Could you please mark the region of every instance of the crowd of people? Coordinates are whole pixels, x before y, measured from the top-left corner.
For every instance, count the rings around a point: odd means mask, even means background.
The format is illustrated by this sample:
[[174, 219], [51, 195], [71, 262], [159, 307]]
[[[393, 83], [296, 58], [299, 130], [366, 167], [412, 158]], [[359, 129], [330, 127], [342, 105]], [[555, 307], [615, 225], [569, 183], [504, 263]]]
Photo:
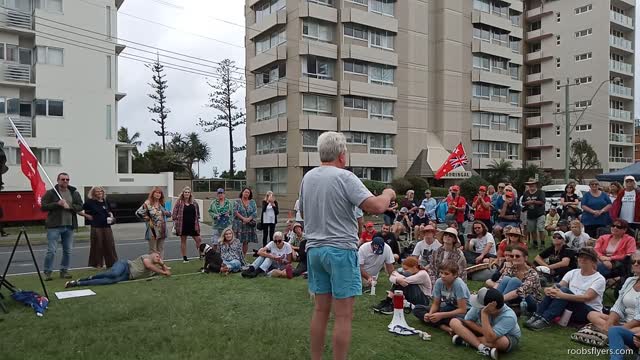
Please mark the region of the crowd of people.
[[[57, 242], [62, 241], [63, 253], [60, 276], [70, 280], [68, 269], [74, 229], [77, 225], [76, 214], [84, 216], [91, 227], [90, 266], [111, 269], [91, 277], [67, 282], [67, 287], [108, 284], [157, 275], [171, 276], [170, 268], [162, 261], [168, 218], [173, 219], [174, 233], [181, 238], [181, 251], [185, 262], [187, 238], [192, 237], [204, 261], [203, 272], [242, 273], [242, 277], [308, 278], [309, 291], [316, 296], [311, 325], [311, 358], [321, 358], [329, 313], [334, 309], [333, 354], [345, 355], [349, 347], [354, 298], [364, 292], [375, 291], [382, 269], [387, 273], [390, 283], [384, 299], [372, 309], [381, 314], [393, 314], [392, 294], [396, 290], [403, 290], [408, 308], [424, 324], [448, 333], [454, 344], [471, 346], [486, 356], [497, 359], [499, 353], [515, 351], [525, 334], [518, 324], [518, 316], [527, 316], [524, 327], [538, 332], [558, 323], [589, 324], [571, 337], [586, 343], [592, 339], [609, 344], [611, 349], [638, 348], [634, 336], [640, 336], [640, 258], [633, 235], [640, 216], [640, 197], [634, 177], [625, 177], [623, 186], [612, 184], [610, 193], [602, 190], [596, 180], [590, 182], [590, 191], [578, 195], [574, 182], [567, 185], [558, 207], [545, 208], [546, 199], [536, 180], [530, 179], [520, 197], [510, 183], [479, 187], [477, 194], [468, 202], [455, 184], [447, 197], [438, 202], [427, 189], [419, 205], [412, 190], [398, 204], [393, 189], [374, 197], [354, 174], [344, 169], [346, 146], [342, 134], [327, 132], [317, 140], [322, 166], [309, 171], [302, 181], [295, 219], [287, 219], [285, 231], [276, 231], [280, 209], [273, 193], [268, 192], [262, 202], [260, 215], [251, 189], [244, 188], [235, 202], [226, 198], [224, 189], [219, 189], [208, 211], [212, 218], [213, 238], [211, 244], [202, 243], [200, 228], [201, 215], [189, 188], [184, 188], [171, 211], [166, 210], [163, 190], [154, 188], [136, 214], [145, 221], [150, 253], [131, 261], [118, 260], [110, 227], [115, 221], [103, 188], [92, 188], [84, 204], [77, 190], [69, 185], [69, 174], [60, 173], [57, 186], [45, 194], [42, 208], [49, 213], [47, 223], [49, 246], [45, 260], [44, 276], [50, 281]], [[482, 288], [472, 296], [466, 278], [479, 266], [492, 272]], [[607, 283], [617, 283], [617, 300], [609, 312], [604, 311], [603, 299]], [[249, 243], [258, 243], [258, 230], [263, 230], [263, 246], [254, 252], [255, 259], [250, 265], [246, 260]], [[373, 222], [363, 223], [363, 213], [382, 215], [384, 222], [378, 230]], [[529, 250], [541, 250], [530, 262]]]

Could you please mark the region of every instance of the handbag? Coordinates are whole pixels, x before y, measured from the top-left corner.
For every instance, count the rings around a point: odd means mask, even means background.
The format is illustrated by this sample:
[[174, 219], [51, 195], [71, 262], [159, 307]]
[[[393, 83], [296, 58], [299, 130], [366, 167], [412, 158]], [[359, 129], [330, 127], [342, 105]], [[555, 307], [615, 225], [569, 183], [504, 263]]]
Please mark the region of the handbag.
[[261, 222], [256, 224], [256, 229], [259, 230], [263, 230], [263, 223]]
[[252, 227], [256, 227], [257, 225], [256, 221], [253, 219], [251, 220], [247, 223], [247, 226]]

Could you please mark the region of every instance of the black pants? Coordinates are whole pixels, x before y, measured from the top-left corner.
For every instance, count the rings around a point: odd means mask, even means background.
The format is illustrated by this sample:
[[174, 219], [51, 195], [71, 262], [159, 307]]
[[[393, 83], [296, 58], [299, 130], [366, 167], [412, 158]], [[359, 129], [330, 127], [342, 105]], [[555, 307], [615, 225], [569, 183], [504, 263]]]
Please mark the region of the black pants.
[[405, 287], [395, 284], [391, 287], [390, 291], [400, 290], [403, 291], [404, 296], [406, 300], [410, 303], [414, 305], [419, 305], [430, 306], [430, 300], [422, 291], [419, 286], [415, 284], [411, 284]]
[[293, 270], [293, 276], [296, 277], [300, 276], [305, 272], [307, 272], [307, 265], [306, 261], [304, 262], [302, 262], [298, 263], [297, 267]]
[[262, 223], [263, 241], [263, 246], [267, 245], [269, 241], [273, 241], [273, 237], [275, 230], [275, 224]]
[[[477, 253], [467, 250], [463, 251], [468, 266], [476, 265], [476, 258], [482, 253]], [[496, 255], [493, 255], [489, 253], [485, 255], [485, 258], [496, 258]]]

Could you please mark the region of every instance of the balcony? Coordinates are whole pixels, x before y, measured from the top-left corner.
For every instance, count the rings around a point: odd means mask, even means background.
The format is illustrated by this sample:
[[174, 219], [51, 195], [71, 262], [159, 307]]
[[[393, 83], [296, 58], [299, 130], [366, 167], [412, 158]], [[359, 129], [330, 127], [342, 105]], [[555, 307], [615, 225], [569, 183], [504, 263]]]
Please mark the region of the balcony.
[[330, 95], [335, 96], [337, 95], [337, 82], [333, 80], [329, 79], [317, 78], [309, 76], [306, 76], [299, 79], [298, 83], [300, 92], [309, 92], [313, 93]]
[[341, 47], [341, 53], [340, 55], [342, 59], [353, 59], [371, 62], [393, 66], [398, 66], [398, 54], [393, 51], [386, 50], [353, 44], [346, 44]]
[[528, 166], [534, 165], [538, 167], [539, 168], [543, 168], [543, 161], [541, 160], [526, 160], [525, 163]]
[[22, 34], [27, 34], [34, 35], [35, 33], [33, 30], [33, 15], [19, 10], [15, 10], [4, 7], [0, 9], [0, 27], [7, 30], [17, 33]]
[[394, 85], [380, 85], [361, 81], [349, 80], [341, 81], [341, 95], [348, 95], [368, 97], [372, 97], [381, 99], [396, 100], [398, 99], [398, 88]]
[[612, 142], [624, 144], [633, 145], [634, 142], [633, 135], [629, 134], [622, 134], [610, 133], [609, 137], [609, 141]]
[[477, 39], [473, 39], [472, 44], [472, 52], [475, 53], [479, 52], [500, 57], [509, 59], [515, 56], [510, 47], [484, 41]]
[[548, 52], [543, 52], [541, 49], [540, 51], [532, 52], [525, 55], [525, 62], [528, 64], [538, 63], [548, 59], [552, 59], [553, 58], [553, 54]]
[[609, 59], [609, 70], [617, 73], [626, 75], [633, 76], [633, 65], [631, 64]]
[[275, 154], [270, 154], [252, 155], [248, 156], [248, 164], [250, 168], [266, 168], [287, 167], [287, 153], [277, 153]]
[[553, 33], [542, 29], [538, 29], [536, 30], [529, 31], [526, 33], [525, 40], [528, 41], [536, 41], [541, 40], [545, 38], [553, 36]]
[[262, 34], [279, 25], [287, 24], [287, 11], [286, 7], [285, 7], [261, 19], [257, 22], [251, 27], [247, 27], [247, 34], [249, 39], [253, 39], [258, 36]]
[[610, 35], [609, 38], [609, 43], [610, 45], [619, 49], [627, 51], [633, 53], [633, 42], [624, 38], [618, 37], [619, 36]]
[[5, 62], [0, 64], [0, 82], [10, 85], [25, 85], [30, 87], [34, 86], [32, 79], [32, 66], [23, 64]]
[[259, 135], [272, 133], [277, 132], [286, 132], [288, 127], [287, 126], [287, 115], [282, 115], [277, 117], [276, 117], [251, 123], [247, 125], [249, 136], [255, 136]]
[[269, 64], [279, 60], [287, 60], [287, 43], [284, 43], [277, 46], [271, 48], [261, 53], [257, 54], [253, 57], [248, 59], [248, 70], [253, 72]]
[[249, 92], [248, 96], [250, 104], [254, 104], [260, 102], [273, 98], [287, 96], [288, 92], [287, 83], [284, 79], [267, 84]]
[[525, 17], [528, 22], [534, 21], [548, 15], [553, 14], [553, 11], [549, 9], [546, 9], [541, 6], [529, 10], [525, 12]]
[[521, 13], [525, 10], [524, 9], [523, 1], [519, 0], [507, 0], [509, 1], [504, 1], [510, 3], [510, 8], [520, 13]]
[[618, 25], [625, 27], [629, 29], [634, 29], [633, 19], [631, 17], [624, 15], [618, 13], [610, 10], [610, 21]]
[[391, 119], [380, 119], [352, 116], [343, 114], [340, 118], [340, 126], [339, 131], [365, 132], [387, 134], [397, 134], [398, 130], [397, 131], [398, 122]]
[[612, 119], [616, 120], [620, 120], [628, 122], [632, 122], [633, 120], [631, 112], [629, 111], [622, 110], [609, 108], [609, 117]]
[[[35, 137], [34, 120], [32, 117], [19, 116], [15, 115], [16, 116], [11, 116], [11, 119], [20, 133], [24, 137]], [[6, 128], [8, 136], [14, 137], [15, 133], [12, 128], [10, 123], [7, 117], [6, 124], [7, 128]]]
[[510, 31], [512, 27], [511, 21], [509, 17], [501, 17], [494, 14], [475, 10], [472, 13], [472, 23], [479, 23], [488, 25], [493, 27], [498, 28], [505, 30]]
[[398, 32], [398, 20], [394, 17], [386, 16], [357, 8], [342, 8], [341, 15], [341, 20], [343, 23], [348, 22], [352, 22], [371, 27], [396, 33]]
[[541, 95], [535, 95], [527, 96], [526, 99], [526, 105], [540, 105], [546, 103], [551, 103], [554, 101], [551, 99], [548, 100], [544, 98], [544, 96], [540, 94]]
[[552, 126], [554, 123], [553, 119], [549, 116], [537, 116], [533, 117], [527, 117], [526, 120], [525, 126], [528, 127], [534, 127], [532, 128], [541, 127]]
[[311, 55], [323, 57], [333, 59], [338, 59], [337, 49], [337, 45], [323, 42], [306, 39], [299, 42], [299, 56], [307, 55]]
[[528, 74], [526, 77], [526, 84], [529, 85], [533, 85], [541, 83], [545, 81], [548, 81], [553, 80], [553, 76], [548, 74], [540, 73], [536, 73], [534, 74]]
[[634, 161], [633, 157], [611, 157], [610, 155], [609, 160], [609, 162], [612, 163], [616, 163], [629, 164], [634, 162]]
[[478, 82], [489, 83], [512, 88], [512, 90], [518, 91], [522, 91], [522, 81], [515, 79], [513, 79], [507, 71], [497, 71], [495, 67], [493, 72], [482, 70], [476, 68], [472, 70], [472, 82]]
[[352, 152], [349, 153], [350, 159], [350, 166], [355, 167], [374, 167], [395, 168], [398, 166], [397, 155], [393, 154], [380, 154], [358, 153]]
[[508, 131], [505, 126], [504, 130], [493, 129], [486, 127], [487, 128], [477, 127], [473, 127], [471, 130], [471, 137], [473, 141], [487, 141], [502, 142], [506, 142], [514, 144], [522, 144], [522, 140], [523, 138], [522, 133], [512, 131]]
[[512, 116], [519, 117], [521, 116], [522, 108], [518, 106], [510, 104], [511, 103], [500, 101], [492, 101], [491, 99], [477, 98], [472, 98], [470, 104], [470, 110], [473, 111], [494, 112], [495, 113], [508, 114]]
[[633, 98], [633, 92], [632, 88], [610, 83], [609, 86], [609, 94], [613, 96], [621, 97], [630, 99], [631, 101]]
[[337, 23], [337, 9], [333, 7], [315, 3], [306, 1], [299, 5], [299, 17], [303, 18], [306, 17], [310, 17], [326, 21], [333, 23]]
[[553, 146], [552, 144], [545, 144], [542, 138], [532, 138], [526, 140], [526, 149], [535, 148], [554, 147]]
[[506, 152], [494, 152], [489, 155], [490, 157], [486, 158], [472, 157], [471, 162], [472, 168], [478, 170], [490, 169], [493, 165], [501, 159], [509, 160], [514, 168], [522, 168], [522, 160], [517, 159], [515, 156], [508, 156]]

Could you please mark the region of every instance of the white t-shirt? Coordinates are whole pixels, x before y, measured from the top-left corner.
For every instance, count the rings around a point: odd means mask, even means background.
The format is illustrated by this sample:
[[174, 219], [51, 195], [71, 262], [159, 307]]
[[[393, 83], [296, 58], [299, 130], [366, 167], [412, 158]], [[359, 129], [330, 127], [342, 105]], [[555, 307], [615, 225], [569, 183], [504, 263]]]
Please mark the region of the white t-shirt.
[[622, 204], [620, 213], [620, 217], [630, 223], [634, 222], [635, 209], [636, 195], [636, 190], [626, 191], [625, 192], [622, 198]]
[[570, 271], [563, 277], [562, 281], [567, 282], [570, 290], [576, 295], [584, 295], [589, 289], [593, 289], [597, 293], [597, 297], [594, 300], [584, 303], [600, 313], [602, 310], [602, 298], [606, 285], [606, 280], [598, 271], [589, 276], [583, 276], [580, 269], [575, 269]]
[[282, 257], [286, 258], [288, 254], [292, 254], [293, 250], [290, 244], [286, 242], [282, 243], [284, 244], [282, 248], [280, 250], [277, 246], [275, 242], [271, 241], [266, 245], [266, 249], [270, 250], [271, 255], [273, 255], [277, 257]]
[[492, 255], [496, 255], [496, 248], [495, 241], [492, 235], [493, 234], [488, 233], [483, 236], [483, 237], [470, 240], [473, 242], [474, 250], [475, 253], [482, 253], [483, 250], [487, 244], [491, 244], [491, 247], [488, 253]]
[[296, 200], [294, 207], [295, 213], [296, 211], [295, 217], [295, 221], [298, 222], [302, 222], [303, 220], [303, 219], [300, 212], [299, 204], [299, 200], [300, 199]]
[[625, 322], [629, 322], [634, 319], [636, 312], [640, 310], [640, 309], [636, 309], [636, 300], [639, 295], [640, 297], [640, 292], [638, 292], [632, 287], [625, 295], [622, 300], [626, 317], [622, 320]]
[[263, 215], [263, 223], [270, 224], [275, 224], [275, 212], [272, 205], [268, 204], [266, 208], [265, 212]]
[[423, 240], [418, 242], [415, 246], [412, 256], [416, 256], [420, 259], [419, 261], [421, 266], [425, 266], [429, 263], [431, 255], [434, 251], [441, 247], [443, 245], [437, 240], [435, 238], [432, 244], [428, 244]]
[[365, 243], [359, 248], [358, 253], [359, 265], [363, 266], [364, 271], [368, 274], [372, 276], [377, 276], [384, 264], [394, 264], [394, 259], [392, 251], [389, 245], [385, 243], [383, 254], [379, 255], [374, 254], [372, 244], [370, 243]]
[[578, 250], [586, 246], [586, 241], [590, 240], [590, 237], [587, 233], [583, 232], [579, 235], [577, 236], [571, 231], [569, 231], [565, 233], [565, 235], [566, 243], [568, 247], [574, 250]]

